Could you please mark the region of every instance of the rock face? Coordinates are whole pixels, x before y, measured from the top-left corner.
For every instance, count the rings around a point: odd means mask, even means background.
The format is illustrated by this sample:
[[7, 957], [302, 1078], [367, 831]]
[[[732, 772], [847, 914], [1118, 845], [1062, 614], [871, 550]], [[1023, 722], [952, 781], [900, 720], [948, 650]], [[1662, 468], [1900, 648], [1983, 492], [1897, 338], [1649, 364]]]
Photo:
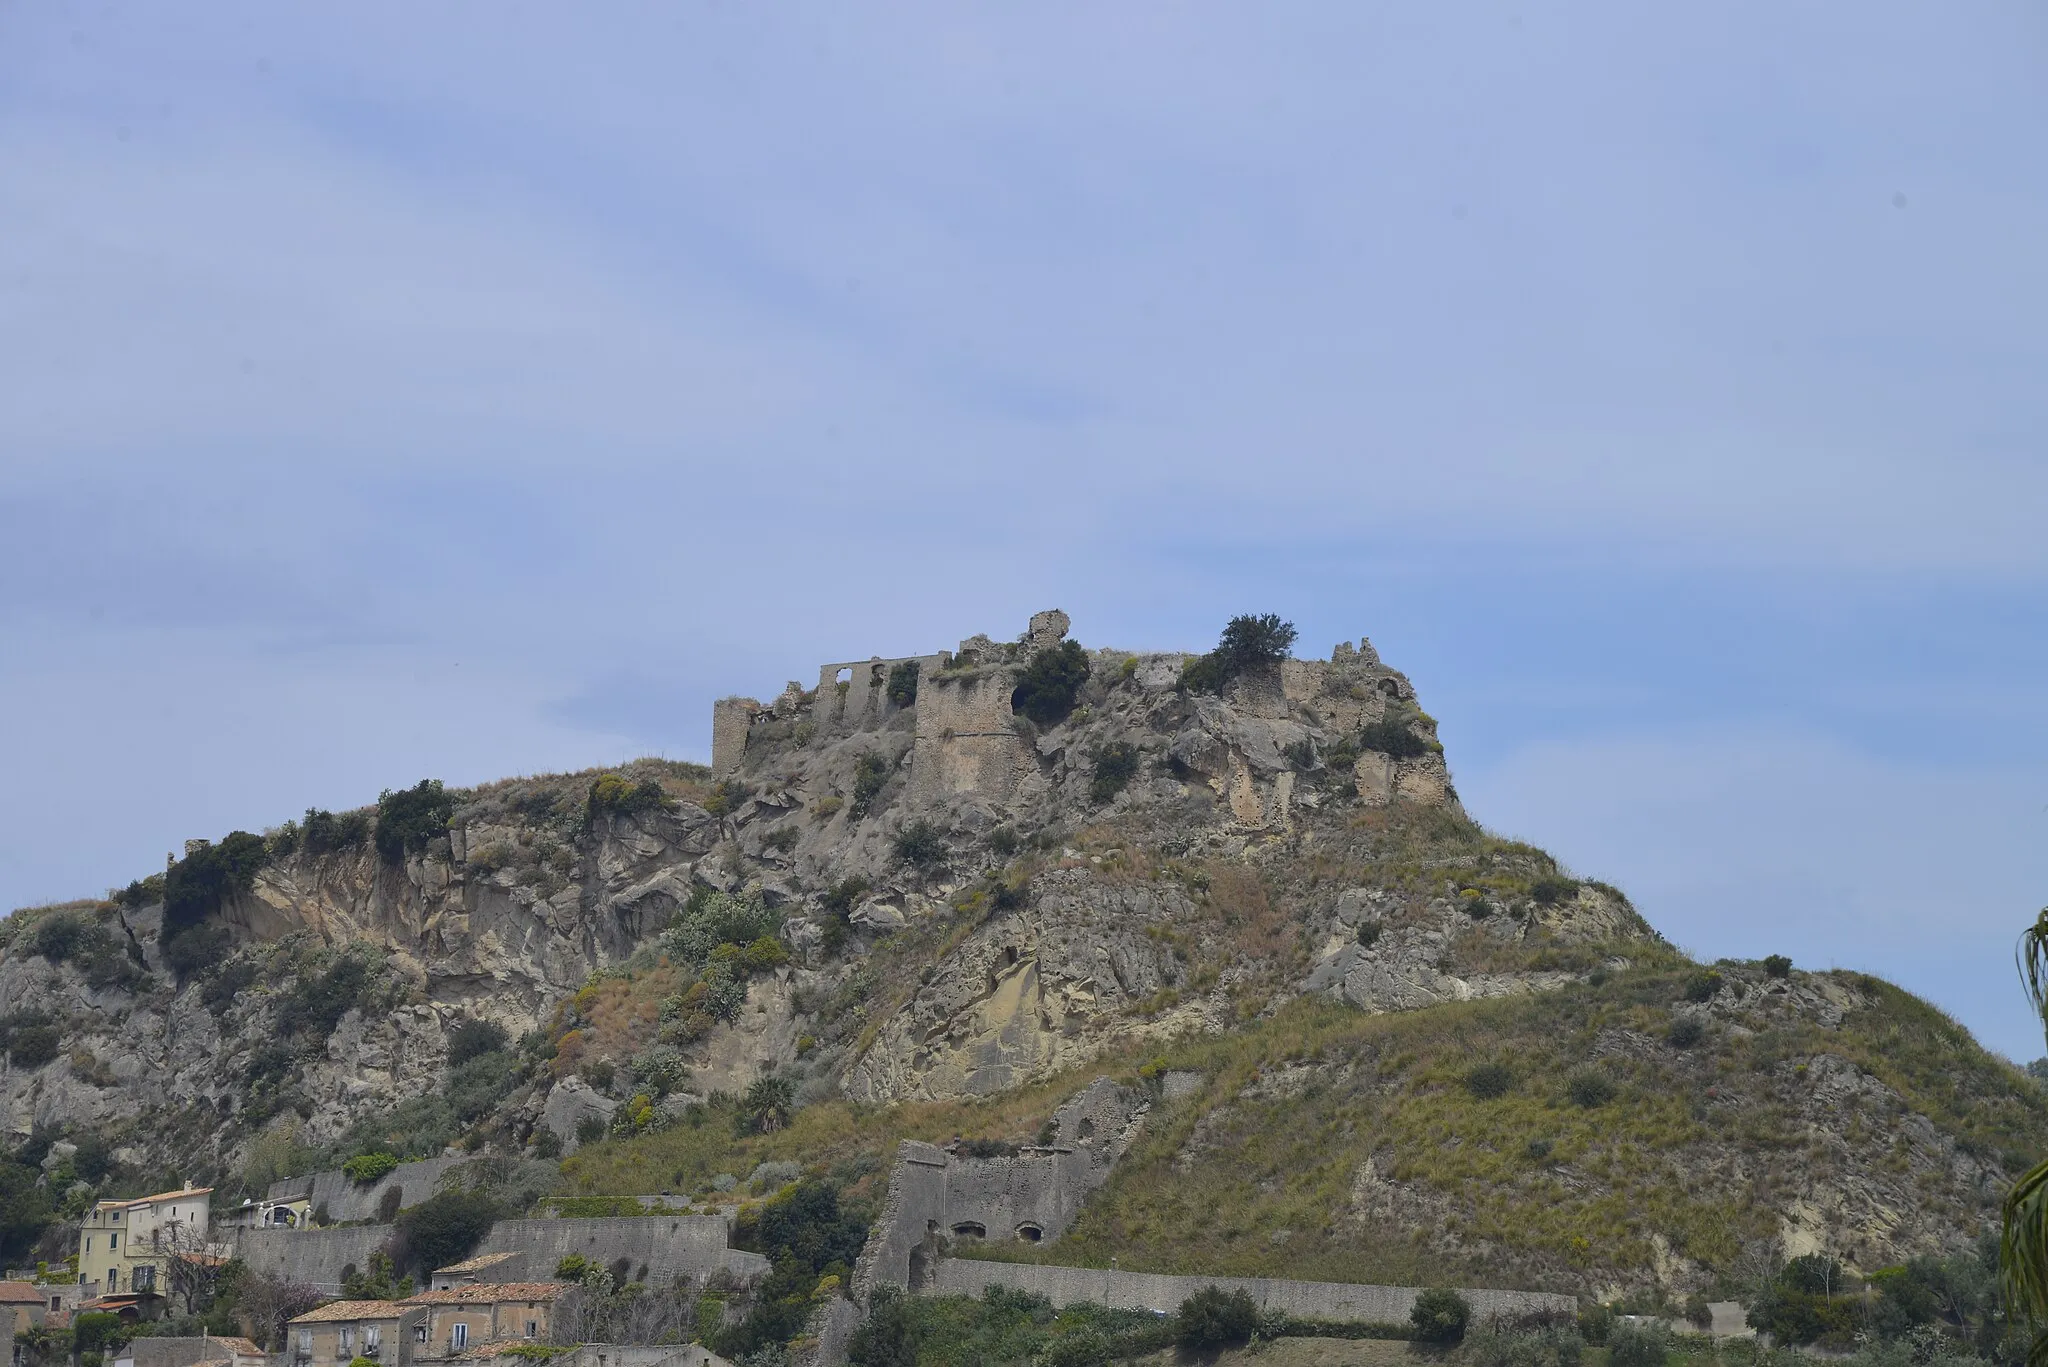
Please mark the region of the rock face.
[[[593, 774], [505, 782], [458, 795], [446, 830], [390, 861], [366, 841], [278, 841], [251, 881], [208, 920], [228, 967], [165, 964], [161, 908], [146, 901], [79, 906], [130, 966], [110, 975], [36, 953], [25, 929], [0, 949], [0, 997], [20, 1019], [56, 1022], [64, 1045], [49, 1062], [0, 1064], [0, 1123], [10, 1134], [135, 1122], [138, 1142], [241, 1158], [264, 1127], [293, 1123], [304, 1140], [325, 1142], [401, 1102], [445, 1090], [450, 1031], [479, 1018], [554, 1050], [567, 1012], [606, 1021], [588, 1057], [560, 1056], [501, 1098], [475, 1142], [573, 1145], [578, 1128], [632, 1100], [642, 1053], [670, 1039], [658, 997], [591, 984], [654, 981], [658, 938], [693, 897], [715, 890], [778, 912], [789, 963], [747, 976], [744, 1001], [708, 1028], [676, 1037], [691, 1094], [740, 1092], [771, 1071], [813, 1096], [833, 1089], [865, 1101], [985, 1095], [1067, 1071], [1124, 1042], [1214, 1030], [1305, 992], [1385, 1011], [1556, 985], [1600, 962], [1545, 963], [1537, 947], [1628, 944], [1650, 933], [1618, 893], [1565, 881], [1542, 854], [1486, 837], [1464, 817], [1429, 716], [1368, 643], [1242, 670], [1216, 694], [1179, 687], [1186, 654], [1080, 651], [1088, 675], [1063, 704], [1022, 717], [1014, 699], [1025, 668], [1066, 641], [1070, 621], [1056, 610], [1039, 613], [1014, 643], [971, 636], [952, 652], [822, 665], [817, 687], [715, 704], [711, 770], [647, 760], [621, 770], [620, 792], [659, 785], [662, 800], [599, 802]], [[278, 1057], [281, 1013], [343, 951], [374, 955], [373, 991], [295, 1057]]]

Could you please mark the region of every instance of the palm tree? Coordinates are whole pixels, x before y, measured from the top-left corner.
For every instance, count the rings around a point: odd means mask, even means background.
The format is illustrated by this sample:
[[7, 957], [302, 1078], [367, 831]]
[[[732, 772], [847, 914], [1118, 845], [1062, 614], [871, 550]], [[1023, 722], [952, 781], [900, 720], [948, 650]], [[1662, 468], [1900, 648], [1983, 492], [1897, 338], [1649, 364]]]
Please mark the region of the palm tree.
[[[2036, 1327], [2028, 1352], [2028, 1367], [2048, 1367], [2048, 1159], [2019, 1176], [2003, 1205], [2000, 1259], [2002, 1289], [2009, 1314]], [[2044, 908], [2021, 938], [2016, 953], [2022, 980], [2033, 1007], [2048, 1028], [2048, 908]]]

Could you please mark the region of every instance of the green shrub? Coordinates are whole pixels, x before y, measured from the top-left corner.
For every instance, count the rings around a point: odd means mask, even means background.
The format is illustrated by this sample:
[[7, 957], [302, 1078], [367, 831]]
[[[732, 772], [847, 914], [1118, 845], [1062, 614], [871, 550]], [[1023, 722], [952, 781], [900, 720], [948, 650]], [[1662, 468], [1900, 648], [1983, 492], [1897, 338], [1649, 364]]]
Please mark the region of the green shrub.
[[1411, 758], [1432, 752], [1434, 745], [1415, 729], [1418, 717], [1412, 708], [1391, 702], [1380, 718], [1362, 724], [1356, 743], [1362, 751], [1382, 753], [1396, 759]]
[[1370, 948], [1376, 943], [1382, 932], [1381, 922], [1375, 921], [1361, 921], [1357, 928], [1356, 935], [1357, 942], [1361, 947]]
[[1672, 1340], [1669, 1330], [1660, 1322], [1640, 1322], [1623, 1319], [1614, 1322], [1607, 1334], [1608, 1367], [1663, 1367], [1672, 1349]]
[[1695, 1003], [1703, 1003], [1714, 997], [1723, 985], [1723, 979], [1720, 973], [1710, 968], [1694, 972], [1687, 978], [1684, 990], [1685, 999]]
[[145, 906], [161, 903], [164, 899], [165, 873], [156, 873], [130, 883], [126, 888], [111, 894], [110, 899], [128, 910], [138, 910]]
[[310, 807], [306, 812], [300, 828], [300, 845], [309, 855], [320, 855], [333, 852], [346, 852], [359, 848], [369, 840], [371, 831], [370, 813], [360, 810], [336, 813]]
[[991, 852], [1003, 859], [1013, 858], [1022, 846], [1022, 842], [1016, 832], [1008, 826], [997, 826], [989, 831], [986, 837], [986, 842]]
[[1180, 687], [1186, 691], [1220, 693], [1236, 678], [1249, 671], [1273, 664], [1285, 658], [1297, 637], [1296, 628], [1272, 613], [1261, 616], [1243, 615], [1231, 619], [1223, 631], [1216, 650], [1185, 662], [1179, 679]]
[[869, 812], [873, 802], [887, 784], [893, 767], [880, 754], [868, 753], [860, 756], [856, 763], [854, 786], [849, 811], [854, 820], [863, 819]]
[[918, 661], [905, 661], [894, 666], [889, 673], [885, 690], [888, 701], [898, 708], [908, 708], [914, 705], [917, 697], [920, 669]]
[[1481, 1099], [1496, 1099], [1506, 1095], [1512, 1088], [1514, 1080], [1511, 1070], [1504, 1064], [1497, 1062], [1488, 1062], [1474, 1066], [1465, 1075], [1465, 1085], [1472, 1095]]
[[24, 1069], [40, 1068], [55, 1060], [60, 1054], [62, 1046], [62, 1033], [46, 1013], [26, 1009], [0, 1018], [0, 1045], [14, 1066]]
[[1577, 896], [1581, 884], [1576, 880], [1552, 874], [1538, 877], [1530, 884], [1530, 893], [1533, 900], [1543, 906], [1555, 906], [1571, 900]]
[[299, 979], [277, 997], [276, 1020], [280, 1032], [286, 1035], [302, 1034], [323, 1043], [348, 1011], [366, 1005], [375, 977], [371, 965], [360, 952], [343, 952], [322, 971]]
[[407, 1265], [423, 1274], [470, 1256], [503, 1213], [496, 1200], [479, 1192], [443, 1190], [399, 1214], [396, 1227], [403, 1236]]
[[1597, 1108], [1612, 1100], [1617, 1092], [1616, 1084], [1605, 1073], [1593, 1068], [1582, 1068], [1571, 1074], [1567, 1081], [1566, 1092], [1568, 1099], [1577, 1106], [1588, 1109]]
[[225, 926], [191, 926], [173, 935], [167, 932], [160, 945], [163, 961], [181, 980], [218, 966], [226, 957], [232, 944], [232, 935]]
[[246, 957], [237, 956], [223, 964], [201, 987], [201, 1002], [217, 1017], [225, 1013], [235, 1002], [241, 993], [253, 985], [257, 977], [256, 965]]
[[593, 780], [588, 794], [586, 806], [590, 817], [614, 813], [627, 815], [664, 810], [671, 804], [659, 782], [652, 780], [636, 783], [616, 773], [606, 773]]
[[1470, 1306], [1459, 1293], [1449, 1288], [1436, 1287], [1426, 1289], [1419, 1293], [1411, 1309], [1410, 1318], [1418, 1341], [1441, 1344], [1454, 1343], [1463, 1338], [1470, 1316]]
[[745, 948], [761, 939], [775, 937], [781, 926], [781, 915], [765, 906], [757, 895], [735, 896], [701, 887], [696, 889], [660, 942], [662, 950], [677, 965], [700, 970], [707, 966], [721, 946], [734, 946], [727, 960], [739, 960]]
[[375, 1183], [399, 1166], [400, 1161], [397, 1156], [386, 1152], [377, 1151], [357, 1155], [344, 1161], [340, 1167], [343, 1172], [354, 1184], [367, 1186]]
[[1770, 955], [1763, 960], [1763, 966], [1767, 976], [1776, 979], [1788, 978], [1792, 968], [1792, 961], [1789, 957], [1781, 955]]
[[1667, 1040], [1675, 1048], [1683, 1050], [1691, 1048], [1700, 1042], [1705, 1033], [1705, 1026], [1698, 1016], [1682, 1015], [1674, 1018], [1667, 1032]]
[[750, 1085], [741, 1100], [740, 1112], [743, 1128], [750, 1133], [772, 1133], [787, 1125], [794, 1107], [795, 1089], [792, 1080], [771, 1074], [765, 1074]]
[[379, 856], [388, 864], [401, 864], [406, 854], [423, 851], [432, 840], [445, 835], [456, 805], [456, 796], [445, 791], [440, 780], [423, 779], [411, 789], [383, 791], [378, 799], [374, 843]]
[[505, 1051], [509, 1041], [508, 1033], [503, 1026], [489, 1020], [471, 1019], [458, 1024], [448, 1037], [448, 1063], [451, 1068], [458, 1067], [481, 1055]]
[[710, 815], [721, 818], [730, 814], [751, 797], [751, 787], [736, 779], [727, 779], [716, 785], [703, 803], [704, 810]]
[[1025, 668], [1019, 672], [1011, 700], [1013, 712], [1041, 726], [1056, 726], [1070, 714], [1091, 671], [1087, 654], [1076, 642], [1069, 640], [1039, 651]]
[[446, 1099], [458, 1119], [464, 1123], [473, 1123], [487, 1114], [510, 1089], [514, 1079], [511, 1058], [502, 1052], [491, 1052], [475, 1056], [450, 1071]]
[[235, 830], [217, 845], [203, 841], [192, 842], [185, 857], [166, 870], [164, 889], [164, 925], [167, 936], [180, 929], [195, 926], [232, 897], [253, 887], [256, 874], [271, 856], [262, 837]]
[[1225, 1292], [1212, 1284], [1196, 1292], [1181, 1303], [1176, 1316], [1175, 1335], [1177, 1345], [1188, 1352], [1201, 1352], [1248, 1342], [1258, 1322], [1258, 1307], [1249, 1295], [1240, 1290]]
[[1126, 742], [1115, 742], [1096, 750], [1089, 793], [1093, 803], [1102, 804], [1112, 801], [1137, 775], [1139, 764], [1139, 752], [1135, 746]]
[[1548, 1159], [1553, 1149], [1553, 1144], [1550, 1139], [1542, 1137], [1529, 1139], [1525, 1145], [1525, 1153], [1533, 1161], [1542, 1162]]
[[893, 847], [898, 859], [922, 871], [931, 869], [944, 863], [949, 852], [941, 830], [928, 821], [921, 818], [904, 827], [894, 838]]

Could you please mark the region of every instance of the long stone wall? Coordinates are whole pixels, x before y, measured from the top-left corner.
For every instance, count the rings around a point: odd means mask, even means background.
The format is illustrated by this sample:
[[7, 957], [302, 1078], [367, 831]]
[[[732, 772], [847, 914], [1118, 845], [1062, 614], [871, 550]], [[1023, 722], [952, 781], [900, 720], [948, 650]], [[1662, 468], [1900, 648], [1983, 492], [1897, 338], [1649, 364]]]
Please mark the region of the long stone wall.
[[[585, 1219], [519, 1219], [498, 1222], [476, 1250], [478, 1254], [512, 1252], [524, 1255], [494, 1268], [493, 1280], [547, 1280], [563, 1257], [573, 1253], [606, 1266], [625, 1259], [627, 1279], [665, 1286], [680, 1278], [698, 1282], [719, 1272], [743, 1281], [766, 1275], [771, 1266], [765, 1256], [728, 1247], [729, 1224], [723, 1216], [658, 1215]], [[307, 1283], [326, 1294], [337, 1295], [350, 1270], [365, 1270], [392, 1232], [390, 1226], [370, 1225], [314, 1230], [244, 1230], [233, 1232], [234, 1252], [260, 1274]]]
[[386, 1192], [394, 1188], [400, 1190], [399, 1207], [412, 1206], [432, 1195], [445, 1172], [470, 1160], [456, 1157], [439, 1157], [400, 1164], [384, 1177], [370, 1185], [358, 1185], [337, 1169], [281, 1180], [270, 1185], [266, 1194], [272, 1199], [290, 1200], [309, 1199], [316, 1214], [325, 1205], [328, 1223], [347, 1223], [374, 1219], [381, 1213], [380, 1206]]
[[[1246, 1292], [1264, 1309], [1318, 1320], [1406, 1324], [1420, 1288], [1228, 1277], [1187, 1276], [948, 1258], [940, 1260], [918, 1294], [979, 1296], [990, 1284], [1043, 1295], [1057, 1307], [1086, 1302], [1114, 1308], [1172, 1312], [1187, 1298], [1207, 1286]], [[1576, 1311], [1575, 1298], [1563, 1294], [1465, 1288], [1459, 1292], [1470, 1303], [1475, 1320]]]

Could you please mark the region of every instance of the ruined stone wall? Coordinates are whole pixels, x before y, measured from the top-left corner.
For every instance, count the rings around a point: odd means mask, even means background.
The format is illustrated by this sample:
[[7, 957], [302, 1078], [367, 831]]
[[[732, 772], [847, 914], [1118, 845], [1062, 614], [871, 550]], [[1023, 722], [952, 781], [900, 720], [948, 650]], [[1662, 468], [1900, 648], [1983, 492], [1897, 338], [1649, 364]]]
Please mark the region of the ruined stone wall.
[[[1263, 1309], [1311, 1319], [1344, 1322], [1406, 1324], [1420, 1288], [1231, 1277], [1185, 1276], [1059, 1266], [999, 1263], [948, 1257], [940, 1261], [932, 1277], [914, 1290], [921, 1294], [978, 1296], [991, 1285], [1043, 1295], [1057, 1307], [1084, 1302], [1115, 1308], [1171, 1313], [1186, 1299], [1206, 1287], [1245, 1292]], [[1576, 1298], [1563, 1294], [1461, 1288], [1476, 1321], [1541, 1313], [1574, 1313]]]
[[1032, 762], [1023, 737], [1016, 731], [1010, 699], [1016, 685], [1010, 669], [996, 668], [937, 675], [927, 679], [920, 686], [912, 775], [912, 796], [924, 802], [959, 793], [977, 793], [997, 802], [1007, 797]]
[[948, 1154], [935, 1146], [907, 1139], [901, 1143], [883, 1208], [855, 1266], [852, 1289], [854, 1299], [864, 1306], [877, 1285], [914, 1288], [928, 1278], [946, 1211]]
[[715, 775], [722, 777], [737, 771], [744, 757], [747, 740], [754, 718], [762, 709], [756, 699], [728, 697], [715, 701], [713, 711], [712, 768]]

